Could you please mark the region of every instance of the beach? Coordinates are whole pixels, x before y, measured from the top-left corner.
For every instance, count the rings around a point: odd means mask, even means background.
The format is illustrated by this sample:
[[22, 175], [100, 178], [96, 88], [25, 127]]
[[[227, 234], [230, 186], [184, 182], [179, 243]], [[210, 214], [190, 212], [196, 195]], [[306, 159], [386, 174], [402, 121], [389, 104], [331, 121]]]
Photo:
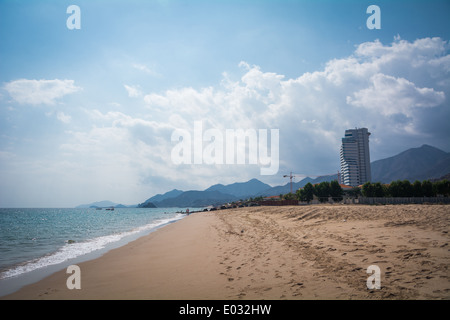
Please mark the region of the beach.
[[[241, 208], [194, 213], [123, 246], [107, 252], [101, 257], [78, 264], [80, 268], [81, 289], [68, 289], [66, 283], [69, 275], [64, 269], [1, 299], [108, 299], [207, 300], [314, 299], [420, 299], [433, 300], [450, 298], [450, 234], [450, 205], [321, 205]], [[379, 266], [380, 288], [368, 288], [369, 266]]]

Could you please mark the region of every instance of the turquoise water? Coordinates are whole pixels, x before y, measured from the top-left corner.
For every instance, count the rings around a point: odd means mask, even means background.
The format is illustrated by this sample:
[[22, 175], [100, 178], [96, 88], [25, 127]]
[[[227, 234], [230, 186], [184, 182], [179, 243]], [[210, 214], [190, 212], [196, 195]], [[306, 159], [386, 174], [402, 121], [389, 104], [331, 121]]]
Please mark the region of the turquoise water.
[[0, 209], [0, 280], [15, 278], [42, 268], [63, 263], [84, 256], [120, 242], [125, 238], [136, 237], [151, 232], [164, 225], [181, 219], [184, 215], [175, 212], [180, 209], [156, 208], [118, 208], [113, 211], [90, 209]]

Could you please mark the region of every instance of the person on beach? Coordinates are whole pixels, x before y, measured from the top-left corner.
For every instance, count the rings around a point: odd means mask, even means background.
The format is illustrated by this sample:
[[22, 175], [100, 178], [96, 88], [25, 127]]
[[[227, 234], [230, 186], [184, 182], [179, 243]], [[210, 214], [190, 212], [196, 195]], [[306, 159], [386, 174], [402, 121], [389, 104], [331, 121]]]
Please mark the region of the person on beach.
[[187, 207], [186, 212], [186, 214], [189, 215], [189, 209]]

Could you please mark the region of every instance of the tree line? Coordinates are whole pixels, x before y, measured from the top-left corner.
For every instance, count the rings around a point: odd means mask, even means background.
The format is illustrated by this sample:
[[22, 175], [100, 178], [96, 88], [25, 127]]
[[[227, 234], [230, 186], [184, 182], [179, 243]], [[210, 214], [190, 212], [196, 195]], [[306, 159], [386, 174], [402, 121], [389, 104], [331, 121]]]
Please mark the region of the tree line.
[[330, 182], [326, 181], [318, 184], [312, 185], [311, 183], [307, 183], [302, 189], [297, 190], [295, 196], [293, 194], [291, 198], [296, 198], [300, 201], [305, 201], [309, 203], [316, 195], [320, 202], [327, 202], [330, 196], [334, 201], [342, 201], [344, 192], [342, 188], [336, 180], [334, 180]]
[[379, 182], [366, 182], [361, 188], [355, 187], [349, 190], [344, 191], [337, 181], [335, 180], [330, 182], [325, 181], [314, 185], [308, 183], [302, 188], [297, 190], [295, 194], [289, 193], [279, 197], [288, 200], [295, 200], [304, 201], [309, 203], [316, 196], [320, 202], [327, 202], [330, 196], [335, 201], [341, 201], [344, 194], [353, 197], [357, 197], [361, 195], [365, 197], [423, 197], [450, 196], [450, 180], [444, 180], [433, 182], [428, 180], [422, 181], [416, 181], [412, 183], [408, 180], [400, 180], [394, 181], [389, 184], [383, 184]]
[[443, 196], [450, 196], [450, 180], [443, 180], [435, 182], [431, 182], [427, 180], [421, 182], [417, 180], [413, 183], [408, 180], [398, 180], [392, 182], [388, 185], [382, 184], [379, 182], [374, 183], [366, 182], [362, 187], [362, 195], [366, 197], [435, 197], [440, 195]]

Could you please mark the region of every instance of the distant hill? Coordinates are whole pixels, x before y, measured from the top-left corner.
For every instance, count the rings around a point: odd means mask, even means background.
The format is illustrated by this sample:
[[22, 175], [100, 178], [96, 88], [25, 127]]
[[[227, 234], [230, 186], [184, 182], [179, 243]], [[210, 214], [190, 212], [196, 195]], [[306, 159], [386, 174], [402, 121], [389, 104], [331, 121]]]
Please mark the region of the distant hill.
[[437, 164], [428, 170], [418, 178], [418, 180], [437, 179], [448, 176], [450, 173], [450, 154], [448, 154], [446, 158], [441, 159]]
[[[337, 174], [335, 175], [331, 175], [321, 176], [314, 179], [307, 177], [298, 182], [292, 182], [292, 192], [294, 193], [300, 188], [304, 187], [307, 183], [316, 184], [321, 182], [326, 181], [330, 182], [337, 179]], [[281, 186], [277, 186], [269, 188], [263, 191], [255, 195], [257, 196], [274, 196], [282, 194], [286, 194], [291, 191], [290, 182], [286, 184]]]
[[260, 181], [256, 179], [251, 179], [250, 181], [244, 182], [235, 183], [227, 185], [217, 184], [210, 187], [204, 191], [218, 191], [224, 194], [229, 194], [234, 196], [238, 198], [247, 199], [245, 198], [251, 197], [263, 191], [271, 188], [271, 186]]
[[447, 174], [439, 178], [434, 178], [430, 179], [430, 182], [436, 182], [444, 180], [450, 180], [450, 173]]
[[[214, 206], [229, 202], [243, 200], [260, 196], [268, 196], [290, 193], [290, 183], [285, 184], [287, 185], [272, 187], [256, 179], [252, 179], [246, 182], [235, 183], [227, 185], [217, 184], [210, 187], [202, 191], [190, 191], [182, 192], [176, 196], [171, 198], [167, 198], [161, 201], [152, 202], [158, 207], [202, 207], [211, 205]], [[337, 179], [337, 175], [331, 175], [329, 176], [324, 176], [314, 179], [310, 178], [306, 178], [297, 183], [293, 183], [293, 192], [302, 187], [308, 182], [317, 183], [324, 181], [331, 181]]]
[[170, 198], [174, 198], [184, 192], [183, 191], [175, 189], [172, 190], [163, 194], [158, 194], [146, 200], [144, 203], [147, 202], [159, 202], [166, 199]]
[[132, 205], [128, 206], [116, 203], [113, 202], [108, 200], [104, 200], [104, 201], [95, 202], [88, 204], [84, 204], [74, 207], [77, 208], [104, 208], [111, 207], [120, 208], [124, 208], [135, 207], [135, 205]]
[[165, 199], [159, 202], [155, 202], [156, 207], [205, 207], [210, 205], [214, 206], [225, 203], [234, 201], [239, 199], [237, 197], [229, 194], [225, 194], [218, 191], [186, 191], [173, 198]]
[[256, 179], [252, 179], [246, 182], [238, 182], [227, 185], [219, 184], [214, 185], [202, 191], [185, 191], [185, 192], [175, 189], [167, 193], [149, 198], [146, 202], [151, 202], [158, 207], [202, 207], [211, 205], [214, 206], [228, 202], [237, 201], [241, 199], [246, 199], [254, 196], [264, 190], [270, 189], [272, 187]]
[[156, 205], [153, 203], [149, 201], [144, 201], [146, 202], [137, 205], [137, 208], [156, 208]]
[[271, 188], [271, 186], [256, 179], [252, 179], [246, 182], [238, 182], [227, 185], [219, 184], [214, 185], [202, 191], [185, 191], [185, 192], [175, 189], [164, 194], [159, 194], [148, 199], [143, 203], [151, 202], [158, 207], [202, 207], [211, 205], [215, 206], [223, 203], [237, 201], [241, 199], [246, 199], [253, 196], [262, 191]]
[[183, 193], [183, 191], [175, 189], [172, 190], [163, 194], [158, 194], [148, 199], [142, 203], [137, 206], [139, 208], [151, 208], [158, 207], [154, 204], [157, 202], [160, 202], [166, 199], [174, 198]]
[[416, 180], [424, 180], [438, 178], [450, 172], [450, 153], [447, 153], [437, 148], [427, 145], [423, 145], [418, 148], [412, 148], [402, 152], [392, 157], [375, 161], [371, 163], [372, 181], [375, 182], [389, 183], [396, 180], [408, 180], [412, 182]]

